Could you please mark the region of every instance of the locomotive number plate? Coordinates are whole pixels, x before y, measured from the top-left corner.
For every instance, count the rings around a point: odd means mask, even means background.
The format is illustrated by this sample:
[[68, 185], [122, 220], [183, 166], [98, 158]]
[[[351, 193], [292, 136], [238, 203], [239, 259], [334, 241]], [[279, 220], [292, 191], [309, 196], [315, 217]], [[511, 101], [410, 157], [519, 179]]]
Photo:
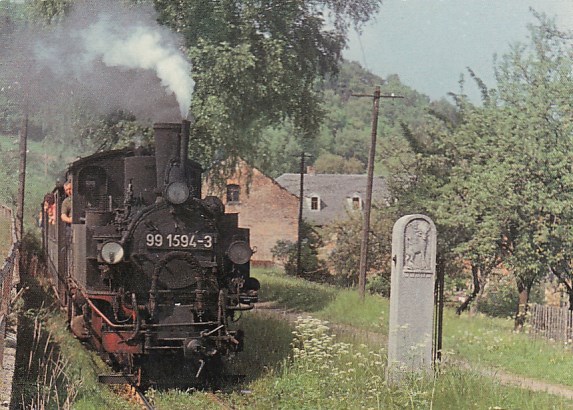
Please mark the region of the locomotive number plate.
[[213, 246], [216, 240], [215, 234], [172, 234], [148, 233], [146, 236], [146, 245], [150, 248], [164, 248], [187, 249], [212, 249]]

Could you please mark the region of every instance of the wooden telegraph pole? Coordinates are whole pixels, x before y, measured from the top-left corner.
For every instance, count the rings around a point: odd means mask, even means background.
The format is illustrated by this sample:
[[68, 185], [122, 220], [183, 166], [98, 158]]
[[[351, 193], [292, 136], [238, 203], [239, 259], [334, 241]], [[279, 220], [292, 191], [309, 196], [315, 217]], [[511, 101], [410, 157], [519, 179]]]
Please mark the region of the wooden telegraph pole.
[[299, 204], [298, 225], [297, 248], [297, 276], [302, 277], [302, 263], [301, 259], [302, 249], [302, 233], [303, 217], [304, 195], [304, 184], [305, 162], [305, 157], [310, 157], [312, 156], [307, 154], [303, 151], [301, 152], [300, 167], [300, 183]]
[[302, 273], [301, 259], [302, 235], [303, 206], [304, 196], [304, 177], [305, 157], [305, 153], [301, 151], [300, 174], [300, 182], [299, 205], [298, 224], [297, 247], [297, 276], [301, 277]]
[[368, 245], [370, 226], [370, 218], [372, 198], [373, 177], [376, 145], [379, 108], [379, 102], [380, 98], [403, 98], [403, 96], [398, 96], [393, 94], [387, 95], [381, 95], [380, 87], [376, 86], [375, 90], [373, 95], [367, 94], [352, 94], [352, 96], [361, 97], [368, 97], [373, 98], [373, 106], [371, 126], [371, 143], [369, 153], [367, 175], [367, 185], [366, 196], [364, 206], [364, 217], [361, 247], [359, 273], [359, 291], [360, 299], [364, 301], [365, 295]]
[[16, 232], [17, 239], [21, 245], [23, 239], [24, 227], [23, 221], [24, 217], [24, 213], [25, 181], [26, 173], [27, 151], [28, 118], [28, 110], [26, 106], [24, 114], [24, 117], [22, 121], [22, 126], [20, 131], [19, 150], [19, 178], [17, 202], [17, 208], [16, 223], [17, 221]]

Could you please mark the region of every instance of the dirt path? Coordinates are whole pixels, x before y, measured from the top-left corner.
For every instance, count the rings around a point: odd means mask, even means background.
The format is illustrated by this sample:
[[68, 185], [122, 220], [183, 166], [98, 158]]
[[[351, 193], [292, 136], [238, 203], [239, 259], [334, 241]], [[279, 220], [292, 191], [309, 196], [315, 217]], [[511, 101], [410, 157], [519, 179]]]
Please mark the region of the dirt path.
[[[573, 387], [548, 382], [509, 373], [502, 370], [483, 367], [477, 367], [461, 360], [454, 360], [447, 358], [446, 366], [457, 366], [493, 379], [504, 385], [517, 387], [537, 392], [544, 392], [569, 399], [573, 401]], [[386, 335], [361, 329], [360, 330], [348, 325], [329, 323], [329, 326], [336, 335], [358, 339], [362, 343], [375, 343], [386, 345], [387, 341]], [[276, 316], [281, 317], [289, 322], [294, 323], [298, 317], [313, 316], [309, 313], [289, 310], [277, 306], [271, 302], [258, 303], [255, 310]]]
[[502, 370], [479, 367], [478, 368], [471, 366], [467, 363], [459, 361], [451, 362], [451, 363], [472, 371], [474, 371], [484, 376], [492, 378], [499, 381], [503, 385], [513, 386], [537, 392], [545, 392], [573, 400], [573, 388], [568, 386], [551, 383], [518, 375], [508, 373]]

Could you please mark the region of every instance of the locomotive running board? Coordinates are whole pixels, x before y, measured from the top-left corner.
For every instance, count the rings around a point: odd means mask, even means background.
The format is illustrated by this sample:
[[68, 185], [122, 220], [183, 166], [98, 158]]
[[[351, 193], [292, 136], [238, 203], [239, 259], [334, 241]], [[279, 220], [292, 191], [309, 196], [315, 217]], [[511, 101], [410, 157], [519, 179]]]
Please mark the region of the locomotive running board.
[[132, 374], [111, 374], [107, 375], [98, 375], [98, 382], [105, 384], [133, 384], [137, 382], [137, 376]]

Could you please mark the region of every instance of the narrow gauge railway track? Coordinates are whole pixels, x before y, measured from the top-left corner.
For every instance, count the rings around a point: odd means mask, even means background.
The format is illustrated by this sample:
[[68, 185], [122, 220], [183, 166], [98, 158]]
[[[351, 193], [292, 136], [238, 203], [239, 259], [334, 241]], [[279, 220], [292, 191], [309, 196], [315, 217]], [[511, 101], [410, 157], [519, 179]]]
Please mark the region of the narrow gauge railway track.
[[126, 401], [137, 404], [141, 405], [143, 409], [150, 410], [154, 410], [155, 408], [149, 399], [145, 396], [145, 392], [140, 388], [131, 384], [127, 383], [122, 385], [119, 384], [115, 385], [116, 387], [112, 389], [117, 395], [123, 397]]
[[154, 410], [155, 408], [147, 398], [142, 390], [138, 388], [133, 388], [136, 390], [134, 390], [138, 398], [138, 402], [140, 402], [146, 410]]
[[[141, 404], [143, 409], [148, 410], [154, 410], [155, 408], [148, 398], [146, 397], [144, 392], [140, 389], [129, 385], [132, 391], [134, 396], [134, 400], [139, 404]], [[218, 405], [224, 410], [234, 410], [235, 408], [224, 401], [214, 393], [210, 392], [205, 393], [209, 400]]]

